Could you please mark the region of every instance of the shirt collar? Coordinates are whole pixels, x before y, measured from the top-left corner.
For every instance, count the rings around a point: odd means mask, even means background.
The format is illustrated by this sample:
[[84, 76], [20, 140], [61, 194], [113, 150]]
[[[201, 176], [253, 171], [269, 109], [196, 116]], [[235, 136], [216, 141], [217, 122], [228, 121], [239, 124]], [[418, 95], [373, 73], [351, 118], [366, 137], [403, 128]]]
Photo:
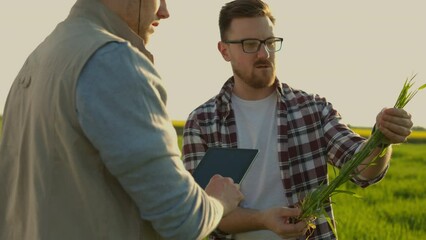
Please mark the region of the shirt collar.
[[[221, 114], [223, 118], [225, 118], [230, 114], [231, 108], [231, 99], [235, 82], [234, 77], [230, 77], [224, 84], [220, 91], [215, 100], [218, 107], [218, 110]], [[276, 90], [279, 97], [280, 101], [284, 101], [284, 93], [285, 91], [283, 87], [286, 87], [286, 85], [281, 85], [278, 79], [276, 77], [275, 82]]]

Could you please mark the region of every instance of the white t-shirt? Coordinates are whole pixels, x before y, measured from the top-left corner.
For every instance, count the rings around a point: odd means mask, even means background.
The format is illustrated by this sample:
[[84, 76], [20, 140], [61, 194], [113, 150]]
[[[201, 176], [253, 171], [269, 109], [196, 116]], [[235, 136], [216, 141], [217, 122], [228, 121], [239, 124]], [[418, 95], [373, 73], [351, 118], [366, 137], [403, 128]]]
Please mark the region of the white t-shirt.
[[[254, 209], [265, 209], [273, 207], [286, 207], [288, 203], [284, 195], [284, 191], [281, 179], [281, 174], [278, 161], [277, 136], [277, 116], [276, 118], [277, 93], [276, 92], [263, 99], [255, 101], [249, 101], [241, 99], [234, 95], [232, 97], [232, 107], [234, 111], [236, 120], [238, 147], [243, 148], [259, 149], [259, 153], [253, 164], [240, 184], [241, 190], [245, 197], [240, 207]], [[269, 239], [267, 240], [283, 239], [271, 231], [262, 230], [236, 234], [235, 239], [254, 240]]]

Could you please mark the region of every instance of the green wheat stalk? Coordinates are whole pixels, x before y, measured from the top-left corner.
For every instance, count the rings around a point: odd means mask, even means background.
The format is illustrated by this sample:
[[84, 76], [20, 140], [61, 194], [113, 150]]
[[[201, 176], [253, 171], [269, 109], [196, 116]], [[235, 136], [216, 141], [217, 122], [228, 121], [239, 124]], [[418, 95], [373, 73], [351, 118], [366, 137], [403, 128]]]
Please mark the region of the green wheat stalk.
[[[371, 154], [375, 148], [379, 147], [385, 140], [384, 135], [379, 131], [374, 131], [371, 136], [367, 141], [364, 147], [360, 151], [353, 155], [351, 159], [343, 165], [338, 175], [331, 181], [329, 185], [321, 185], [313, 191], [307, 194], [305, 198], [302, 200], [300, 205], [302, 213], [298, 220], [307, 221], [311, 229], [316, 228], [312, 221], [322, 216], [327, 216], [326, 218], [335, 235], [336, 232], [332, 223], [325, 210], [325, 208], [328, 204], [327, 200], [334, 195], [340, 193], [350, 194], [356, 197], [360, 197], [351, 192], [338, 189], [341, 185], [349, 181], [355, 174], [359, 174], [355, 170], [362, 164], [363, 160]], [[416, 95], [418, 91], [426, 88], [426, 83], [413, 91], [410, 91], [414, 84], [413, 80], [416, 75], [413, 75], [411, 78], [407, 78], [393, 108], [404, 108], [412, 99]], [[386, 147], [384, 150], [377, 156], [382, 156], [386, 151]], [[370, 163], [374, 165], [374, 160]], [[367, 165], [364, 169], [368, 167]]]

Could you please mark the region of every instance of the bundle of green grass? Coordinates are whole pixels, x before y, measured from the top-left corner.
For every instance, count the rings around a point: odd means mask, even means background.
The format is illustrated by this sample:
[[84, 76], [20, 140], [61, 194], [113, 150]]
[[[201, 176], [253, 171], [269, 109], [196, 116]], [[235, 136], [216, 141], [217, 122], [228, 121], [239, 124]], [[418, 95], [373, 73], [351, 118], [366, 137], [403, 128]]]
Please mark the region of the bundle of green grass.
[[[323, 185], [311, 192], [301, 201], [300, 206], [302, 212], [301, 216], [296, 221], [305, 221], [308, 223], [310, 230], [315, 229], [313, 222], [316, 218], [325, 217], [336, 235], [336, 232], [332, 223], [325, 210], [328, 203], [328, 199], [334, 195], [340, 193], [350, 194], [356, 197], [359, 197], [352, 192], [337, 189], [343, 184], [349, 181], [355, 174], [359, 174], [361, 172], [356, 170], [362, 164], [363, 160], [371, 154], [374, 149], [385, 143], [385, 136], [379, 131], [374, 131], [361, 150], [352, 156], [352, 158], [344, 164], [340, 170], [338, 175], [331, 181], [329, 185]], [[393, 108], [404, 108], [412, 99], [416, 95], [418, 91], [426, 88], [426, 83], [413, 91], [411, 90], [414, 84], [413, 80], [416, 75], [414, 75], [410, 78], [407, 78]], [[385, 147], [382, 152], [378, 156], [382, 156], [387, 152]], [[362, 167], [362, 169], [366, 169], [369, 165]], [[370, 163], [374, 165], [374, 160]]]

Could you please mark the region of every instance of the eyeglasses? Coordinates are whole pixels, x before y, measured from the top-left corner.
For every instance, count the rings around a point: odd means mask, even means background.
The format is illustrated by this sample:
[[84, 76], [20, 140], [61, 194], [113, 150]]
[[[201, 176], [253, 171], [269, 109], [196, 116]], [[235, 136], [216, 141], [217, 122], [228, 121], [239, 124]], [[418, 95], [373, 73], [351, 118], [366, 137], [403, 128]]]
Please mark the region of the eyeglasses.
[[232, 41], [232, 40], [227, 41], [223, 41], [224, 43], [231, 44], [241, 44], [244, 52], [247, 53], [255, 53], [259, 51], [262, 44], [264, 44], [265, 45], [268, 52], [276, 52], [280, 50], [281, 50], [282, 46], [283, 38], [277, 37], [271, 37], [264, 40], [254, 39], [245, 39]]

